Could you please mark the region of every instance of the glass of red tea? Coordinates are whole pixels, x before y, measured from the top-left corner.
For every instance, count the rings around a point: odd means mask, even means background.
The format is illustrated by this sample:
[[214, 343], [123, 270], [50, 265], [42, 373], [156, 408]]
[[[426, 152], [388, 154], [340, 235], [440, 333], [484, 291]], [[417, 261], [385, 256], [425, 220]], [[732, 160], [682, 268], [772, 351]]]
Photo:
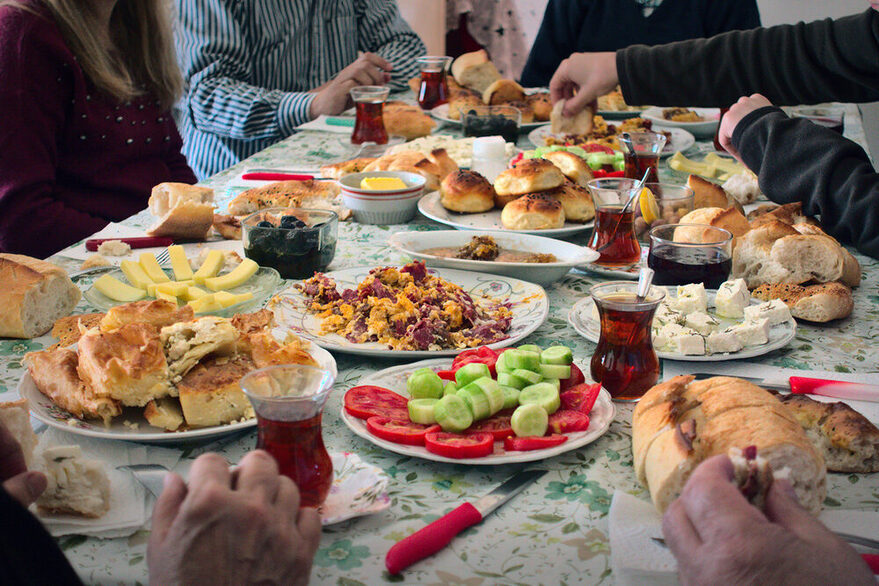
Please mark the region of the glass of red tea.
[[265, 450], [274, 457], [278, 464], [280, 472], [295, 482], [301, 495], [301, 507], [318, 507], [324, 502], [332, 484], [333, 476], [332, 462], [323, 442], [321, 427], [322, 410], [332, 388], [335, 378], [330, 371], [311, 366], [299, 365], [279, 365], [256, 370], [242, 378], [241, 386], [254, 408], [258, 424], [257, 448]]
[[596, 211], [595, 223], [588, 246], [598, 252], [601, 256], [593, 263], [606, 268], [621, 269], [630, 267], [640, 262], [641, 248], [634, 231], [635, 210], [638, 205], [637, 199], [625, 210], [626, 204], [636, 192], [637, 180], [625, 178], [604, 178], [588, 181], [587, 186], [592, 196]]
[[448, 102], [449, 91], [447, 77], [447, 70], [452, 61], [452, 57], [440, 56], [423, 56], [416, 60], [419, 65], [421, 74], [421, 81], [418, 96], [418, 102], [422, 109], [427, 110]]
[[656, 309], [665, 296], [665, 290], [659, 287], [651, 286], [643, 300], [637, 297], [637, 282], [627, 281], [613, 281], [592, 286], [590, 293], [600, 316], [600, 339], [591, 360], [591, 376], [596, 382], [600, 382], [616, 401], [638, 401], [647, 390], [657, 383], [660, 373], [659, 361], [652, 344], [651, 324]]
[[361, 144], [367, 142], [378, 144], [387, 144], [388, 136], [383, 119], [383, 105], [389, 94], [389, 88], [382, 86], [358, 86], [350, 90], [350, 94], [355, 104], [356, 115], [355, 126], [351, 138], [352, 144]]
[[657, 226], [649, 231], [650, 246], [647, 265], [655, 271], [653, 283], [659, 285], [684, 285], [694, 283], [703, 283], [706, 289], [717, 289], [728, 278], [732, 264], [732, 247], [733, 235], [727, 230], [703, 224], [677, 224]]
[[619, 142], [623, 150], [625, 167], [624, 172], [625, 177], [635, 179], [641, 179], [649, 169], [646, 181], [654, 184], [659, 181], [657, 168], [660, 155], [667, 141], [666, 135], [653, 132], [630, 132], [620, 134]]

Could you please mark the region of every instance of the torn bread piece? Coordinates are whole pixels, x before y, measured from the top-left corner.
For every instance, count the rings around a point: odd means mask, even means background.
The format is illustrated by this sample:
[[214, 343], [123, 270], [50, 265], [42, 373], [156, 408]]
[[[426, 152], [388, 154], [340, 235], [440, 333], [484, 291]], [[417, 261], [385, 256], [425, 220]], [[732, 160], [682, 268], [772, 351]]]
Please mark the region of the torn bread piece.
[[38, 443], [38, 439], [31, 425], [28, 399], [22, 398], [15, 401], [0, 402], [0, 422], [17, 441], [20, 447], [28, 469], [33, 468], [34, 458], [34, 452]]
[[213, 224], [214, 210], [213, 200], [214, 194], [212, 189], [183, 183], [165, 182], [154, 187], [148, 202], [150, 214], [158, 218], [157, 223], [147, 231], [147, 235], [200, 240], [204, 240]]
[[587, 106], [572, 118], [564, 115], [564, 108], [567, 100], [561, 99], [553, 107], [550, 117], [552, 134], [561, 135], [587, 135], [591, 133], [593, 129], [595, 111], [592, 105]]
[[99, 518], [110, 509], [110, 481], [103, 462], [84, 458], [80, 447], [75, 445], [47, 447], [42, 453], [42, 469], [47, 479], [47, 490], [35, 501], [39, 510], [46, 513], [67, 514], [93, 518]]

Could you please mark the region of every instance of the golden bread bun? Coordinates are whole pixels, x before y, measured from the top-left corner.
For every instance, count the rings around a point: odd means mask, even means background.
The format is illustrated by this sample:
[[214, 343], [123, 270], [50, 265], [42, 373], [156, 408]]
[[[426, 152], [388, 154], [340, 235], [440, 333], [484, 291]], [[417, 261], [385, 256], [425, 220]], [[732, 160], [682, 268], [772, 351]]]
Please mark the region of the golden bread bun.
[[581, 222], [586, 222], [592, 220], [595, 216], [595, 209], [591, 194], [588, 189], [567, 180], [561, 187], [542, 192], [542, 194], [553, 198], [559, 201], [562, 205], [564, 209], [566, 221]]
[[523, 196], [517, 195], [500, 195], [495, 192], [495, 196], [494, 200], [495, 202], [495, 207], [499, 209], [503, 209], [507, 204]]
[[163, 299], [153, 299], [134, 302], [112, 307], [100, 321], [100, 329], [105, 332], [116, 330], [128, 324], [147, 324], [158, 330], [171, 324], [183, 321], [190, 321], [195, 317], [192, 307], [185, 305], [178, 307], [176, 303]]
[[551, 162], [560, 169], [567, 179], [583, 187], [594, 177], [591, 169], [583, 158], [567, 151], [552, 151], [544, 154], [543, 158]]
[[471, 171], [460, 170], [450, 174], [443, 180], [440, 189], [442, 206], [452, 211], [467, 213], [485, 212], [493, 208], [495, 204], [495, 192], [489, 181], [478, 173]]
[[539, 194], [529, 194], [520, 197], [508, 203], [503, 209], [501, 216], [501, 221], [504, 228], [512, 230], [536, 230], [560, 228], [564, 226], [565, 220], [565, 213], [562, 205], [557, 199]]
[[511, 101], [506, 104], [508, 106], [513, 107], [519, 110], [521, 115], [521, 123], [525, 124], [534, 122], [534, 112], [531, 106], [526, 101], [514, 100], [516, 101]]
[[523, 195], [555, 188], [561, 186], [564, 182], [565, 178], [561, 170], [548, 160], [538, 158], [524, 159], [511, 168], [505, 170], [499, 174], [495, 181], [494, 186], [498, 194], [503, 196], [510, 195]]
[[499, 79], [491, 84], [483, 91], [482, 98], [484, 103], [488, 105], [499, 105], [514, 101], [520, 101], [524, 102], [525, 98], [524, 90], [519, 84], [512, 80], [508, 79]]
[[552, 104], [549, 92], [542, 92], [527, 96], [525, 101], [532, 107], [534, 114], [535, 121], [542, 122], [549, 121], [551, 116], [552, 108]]
[[559, 135], [588, 135], [593, 131], [594, 119], [594, 110], [591, 104], [572, 117], [565, 116], [563, 112], [566, 100], [559, 100], [552, 109], [550, 116], [552, 134]]

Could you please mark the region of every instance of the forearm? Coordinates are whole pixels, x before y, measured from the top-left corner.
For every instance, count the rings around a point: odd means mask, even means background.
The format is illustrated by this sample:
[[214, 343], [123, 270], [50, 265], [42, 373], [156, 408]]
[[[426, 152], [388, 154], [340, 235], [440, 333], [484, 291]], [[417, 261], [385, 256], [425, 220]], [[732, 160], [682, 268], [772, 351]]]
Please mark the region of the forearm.
[[732, 141], [746, 163], [758, 176], [761, 189], [771, 199], [779, 203], [802, 202], [805, 213], [819, 216], [824, 229], [842, 242], [853, 245], [869, 256], [879, 259], [879, 179], [865, 151], [855, 143], [830, 130], [801, 119], [790, 119], [777, 108], [761, 108], [743, 118], [734, 131]]

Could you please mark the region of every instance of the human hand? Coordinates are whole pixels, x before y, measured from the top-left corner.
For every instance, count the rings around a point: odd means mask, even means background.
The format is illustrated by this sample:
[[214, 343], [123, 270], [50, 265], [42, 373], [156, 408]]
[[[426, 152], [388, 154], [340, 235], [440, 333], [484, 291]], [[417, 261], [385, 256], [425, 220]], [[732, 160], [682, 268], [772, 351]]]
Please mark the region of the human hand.
[[0, 425], [0, 481], [7, 492], [26, 508], [32, 503], [46, 490], [47, 482], [45, 475], [37, 471], [28, 471], [22, 451], [18, 442], [1, 422]]
[[279, 474], [276, 462], [268, 453], [257, 450], [246, 455], [236, 470], [231, 471], [225, 460], [216, 454], [206, 454], [197, 459], [191, 468], [188, 488], [177, 474], [167, 474], [164, 491], [156, 504], [148, 550], [148, 563], [151, 584], [203, 584], [216, 583], [239, 584], [307, 584], [314, 555], [320, 539], [321, 525], [317, 509], [299, 508], [300, 498], [296, 485], [288, 478]]
[[354, 87], [365, 85], [385, 85], [390, 79], [390, 72], [393, 66], [387, 61], [374, 53], [363, 53], [360, 57], [337, 74], [334, 79], [317, 89], [317, 94], [311, 103], [310, 110], [311, 117], [315, 118], [321, 114], [330, 115], [337, 115], [350, 107], [352, 102], [348, 92]]
[[739, 154], [731, 142], [732, 135], [736, 127], [742, 119], [752, 112], [760, 108], [772, 105], [770, 101], [760, 94], [754, 94], [748, 97], [742, 97], [723, 115], [718, 132], [718, 140], [722, 147], [739, 161], [743, 163]]
[[600, 53], [575, 53], [563, 61], [554, 74], [550, 82], [551, 101], [554, 103], [561, 99], [567, 100], [564, 110], [564, 115], [570, 117], [574, 116], [590, 104], [596, 101], [599, 96], [604, 95], [612, 91], [619, 83], [616, 68], [616, 54], [612, 52]]
[[663, 518], [663, 533], [671, 550], [677, 559], [680, 579], [683, 584], [760, 584], [783, 583], [812, 584], [875, 584], [871, 571], [856, 552], [799, 505], [790, 484], [782, 479], [774, 481], [767, 494], [765, 514], [748, 503], [735, 484], [732, 463], [726, 456], [717, 456], [704, 461], [692, 474], [681, 495], [668, 509]]

